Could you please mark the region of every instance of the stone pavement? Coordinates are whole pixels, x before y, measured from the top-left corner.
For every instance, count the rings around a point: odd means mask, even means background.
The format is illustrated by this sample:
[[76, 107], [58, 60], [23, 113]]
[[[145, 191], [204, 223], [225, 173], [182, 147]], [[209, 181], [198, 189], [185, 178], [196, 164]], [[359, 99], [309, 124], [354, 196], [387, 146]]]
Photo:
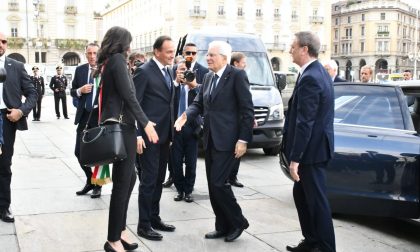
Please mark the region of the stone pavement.
[[[68, 106], [71, 120], [55, 119], [52, 96], [46, 96], [43, 101], [41, 122], [31, 122], [32, 115], [29, 116], [29, 131], [17, 133], [12, 170], [12, 210], [15, 215], [16, 222], [12, 224], [0, 222], [0, 252], [101, 251], [107, 235], [108, 209], [112, 184], [104, 185], [101, 199], [92, 199], [88, 196], [76, 196], [75, 192], [84, 186], [84, 174], [80, 168], [74, 155], [75, 129], [73, 122], [75, 111], [68, 98]], [[140, 244], [139, 251], [285, 251], [286, 244], [296, 244], [301, 238], [300, 229], [292, 197], [292, 183], [281, 172], [278, 165], [278, 157], [265, 157], [261, 150], [251, 150], [243, 159], [238, 177], [247, 186], [241, 189], [233, 188], [245, 215], [249, 219], [250, 226], [236, 242], [227, 243], [222, 240], [205, 240], [204, 233], [214, 230], [214, 218], [208, 197], [203, 158], [198, 159], [197, 177], [194, 195], [195, 203], [176, 202], [172, 199], [176, 193], [174, 188], [164, 189], [161, 201], [161, 216], [164, 221], [176, 226], [176, 231], [172, 233], [161, 232], [164, 236], [163, 241], [151, 241], [140, 238], [136, 235], [138, 184], [134, 189], [130, 203], [127, 221], [132, 240]], [[417, 235], [405, 237], [393, 232], [393, 227], [386, 226], [377, 232], [376, 226], [383, 224], [382, 219], [372, 221], [368, 219], [341, 218], [334, 220], [338, 251], [400, 251], [402, 245], [405, 251], [420, 251], [420, 243]], [[411, 230], [419, 230], [415, 225]]]

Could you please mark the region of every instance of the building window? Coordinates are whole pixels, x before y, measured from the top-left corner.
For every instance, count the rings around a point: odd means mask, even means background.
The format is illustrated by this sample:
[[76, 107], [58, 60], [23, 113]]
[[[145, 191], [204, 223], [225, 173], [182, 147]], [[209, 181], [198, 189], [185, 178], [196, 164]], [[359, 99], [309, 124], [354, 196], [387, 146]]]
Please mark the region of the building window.
[[298, 17], [296, 10], [292, 10], [292, 14], [291, 17], [292, 21], [297, 21]]
[[278, 45], [279, 43], [279, 35], [274, 35], [274, 44]]
[[365, 21], [365, 14], [362, 14], [361, 16], [361, 20], [364, 21]]
[[219, 16], [221, 16], [225, 15], [224, 8], [224, 6], [218, 6], [218, 12], [217, 12]]
[[335, 19], [335, 25], [338, 25], [339, 23], [338, 19], [339, 20], [340, 19], [336, 18]]
[[407, 53], [407, 44], [405, 43], [403, 43], [403, 48], [402, 52], [405, 53]]
[[346, 38], [348, 39], [352, 37], [352, 28], [347, 28], [346, 31]]
[[348, 21], [347, 19], [348, 23], [351, 23], [351, 16], [349, 16], [347, 17]]
[[262, 10], [259, 8], [257, 8], [256, 11], [256, 17], [262, 17]]
[[380, 20], [385, 20], [385, 13], [380, 13]]
[[338, 29], [335, 29], [334, 34], [334, 39], [338, 39]]
[[237, 15], [241, 17], [243, 16], [243, 8], [242, 7], [238, 7], [238, 10]]
[[338, 52], [338, 45], [334, 45], [334, 53], [337, 54]]
[[200, 6], [194, 6], [193, 11], [194, 14], [200, 14]]
[[280, 18], [280, 12], [278, 8], [275, 8], [274, 11], [274, 18], [276, 19]]
[[364, 42], [361, 42], [360, 45], [360, 52], [362, 52], [363, 54], [364, 50]]
[[46, 56], [47, 56], [46, 52], [41, 52], [41, 62], [40, 61], [40, 57], [39, 52], [35, 52], [35, 62], [37, 63], [46, 63]]
[[361, 26], [361, 36], [365, 36], [365, 26]]
[[18, 37], [18, 29], [16, 27], [12, 27], [11, 30], [11, 37]]
[[67, 25], [67, 31], [66, 29], [67, 37], [67, 38], [72, 39], [76, 37], [75, 34], [75, 26], [73, 25]]
[[338, 11], [339, 10], [339, 6], [337, 4], [334, 8], [335, 11]]

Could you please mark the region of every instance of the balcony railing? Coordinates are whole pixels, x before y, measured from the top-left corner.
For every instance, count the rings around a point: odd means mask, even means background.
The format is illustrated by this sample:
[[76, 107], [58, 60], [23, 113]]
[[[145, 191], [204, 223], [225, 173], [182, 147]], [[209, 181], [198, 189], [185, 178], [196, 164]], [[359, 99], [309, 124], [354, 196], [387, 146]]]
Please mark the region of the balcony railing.
[[193, 10], [189, 10], [189, 16], [192, 17], [205, 18], [206, 16], [206, 10], [195, 10], [191, 9]]
[[344, 36], [340, 38], [343, 40], [351, 40], [352, 38], [352, 36]]
[[71, 5], [67, 5], [64, 10], [65, 14], [72, 15], [76, 15], [77, 13], [77, 6]]
[[11, 11], [19, 11], [19, 3], [17, 2], [9, 2], [8, 5], [8, 10]]
[[275, 50], [284, 51], [286, 48], [286, 44], [284, 43], [265, 43], [266, 48], [269, 50]]
[[389, 35], [389, 31], [378, 31], [377, 34], [378, 37], [388, 37]]
[[8, 45], [8, 47], [12, 49], [22, 49], [26, 41], [26, 39], [25, 38], [17, 37], [10, 37], [7, 39]]
[[55, 42], [56, 47], [60, 49], [72, 49], [83, 50], [87, 44], [88, 42], [88, 40], [80, 39], [56, 39]]
[[317, 23], [322, 24], [324, 21], [324, 17], [318, 16], [309, 16], [309, 22], [312, 23]]

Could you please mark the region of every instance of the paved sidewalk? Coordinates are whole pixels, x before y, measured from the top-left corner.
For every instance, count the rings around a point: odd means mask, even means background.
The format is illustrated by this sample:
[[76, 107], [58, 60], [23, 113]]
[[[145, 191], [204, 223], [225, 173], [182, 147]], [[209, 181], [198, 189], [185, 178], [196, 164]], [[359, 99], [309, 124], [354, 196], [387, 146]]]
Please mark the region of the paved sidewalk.
[[[0, 252], [101, 251], [107, 235], [108, 209], [112, 184], [104, 186], [101, 199], [92, 199], [88, 196], [76, 196], [75, 192], [84, 186], [84, 174], [80, 168], [74, 155], [75, 133], [76, 128], [73, 123], [75, 111], [68, 98], [68, 106], [71, 120], [55, 119], [52, 96], [46, 96], [43, 101], [41, 122], [31, 122], [32, 115], [29, 116], [29, 131], [17, 133], [12, 170], [12, 208], [16, 221], [14, 225], [0, 222]], [[174, 188], [164, 189], [161, 201], [161, 216], [163, 220], [176, 226], [176, 231], [172, 233], [161, 232], [164, 236], [163, 241], [158, 242], [141, 239], [135, 234], [138, 215], [137, 199], [138, 193], [136, 184], [130, 203], [127, 221], [132, 240], [140, 244], [138, 251], [242, 251], [285, 251], [286, 244], [296, 244], [301, 238], [300, 230], [291, 192], [292, 184], [281, 172], [278, 165], [278, 158], [264, 156], [261, 150], [251, 150], [243, 159], [239, 173], [240, 180], [247, 186], [241, 189], [233, 188], [245, 215], [249, 219], [250, 226], [239, 239], [231, 243], [227, 243], [222, 240], [205, 240], [204, 233], [214, 230], [214, 217], [208, 197], [203, 158], [199, 157], [194, 195], [195, 203], [176, 202], [172, 199], [176, 193]], [[383, 232], [375, 230], [375, 223], [366, 225], [346, 219], [334, 220], [336, 230], [338, 251], [398, 251], [402, 244], [406, 251], [420, 251], [419, 240], [401, 238], [387, 231]]]

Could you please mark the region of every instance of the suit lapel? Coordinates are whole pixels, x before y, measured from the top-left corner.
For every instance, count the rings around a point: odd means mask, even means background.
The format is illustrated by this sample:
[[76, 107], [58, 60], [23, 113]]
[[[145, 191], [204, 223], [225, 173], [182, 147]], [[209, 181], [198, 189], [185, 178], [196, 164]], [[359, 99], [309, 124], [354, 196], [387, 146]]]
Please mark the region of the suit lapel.
[[[154, 60], [151, 60], [150, 62], [152, 68], [155, 73], [155, 74], [160, 80], [161, 85], [158, 87], [161, 89], [166, 90], [164, 91], [166, 95], [164, 96], [169, 97], [170, 100], [171, 99], [174, 89], [173, 90], [173, 85], [171, 85], [172, 89], [172, 92], [168, 89], [165, 78], [162, 73], [161, 69], [159, 69], [159, 67]], [[170, 73], [170, 77], [172, 81], [172, 77]]]
[[230, 74], [231, 70], [231, 66], [229, 65], [227, 65], [225, 70], [219, 80], [216, 89], [212, 92], [211, 96], [212, 102], [216, 97], [217, 95], [223, 87]]

